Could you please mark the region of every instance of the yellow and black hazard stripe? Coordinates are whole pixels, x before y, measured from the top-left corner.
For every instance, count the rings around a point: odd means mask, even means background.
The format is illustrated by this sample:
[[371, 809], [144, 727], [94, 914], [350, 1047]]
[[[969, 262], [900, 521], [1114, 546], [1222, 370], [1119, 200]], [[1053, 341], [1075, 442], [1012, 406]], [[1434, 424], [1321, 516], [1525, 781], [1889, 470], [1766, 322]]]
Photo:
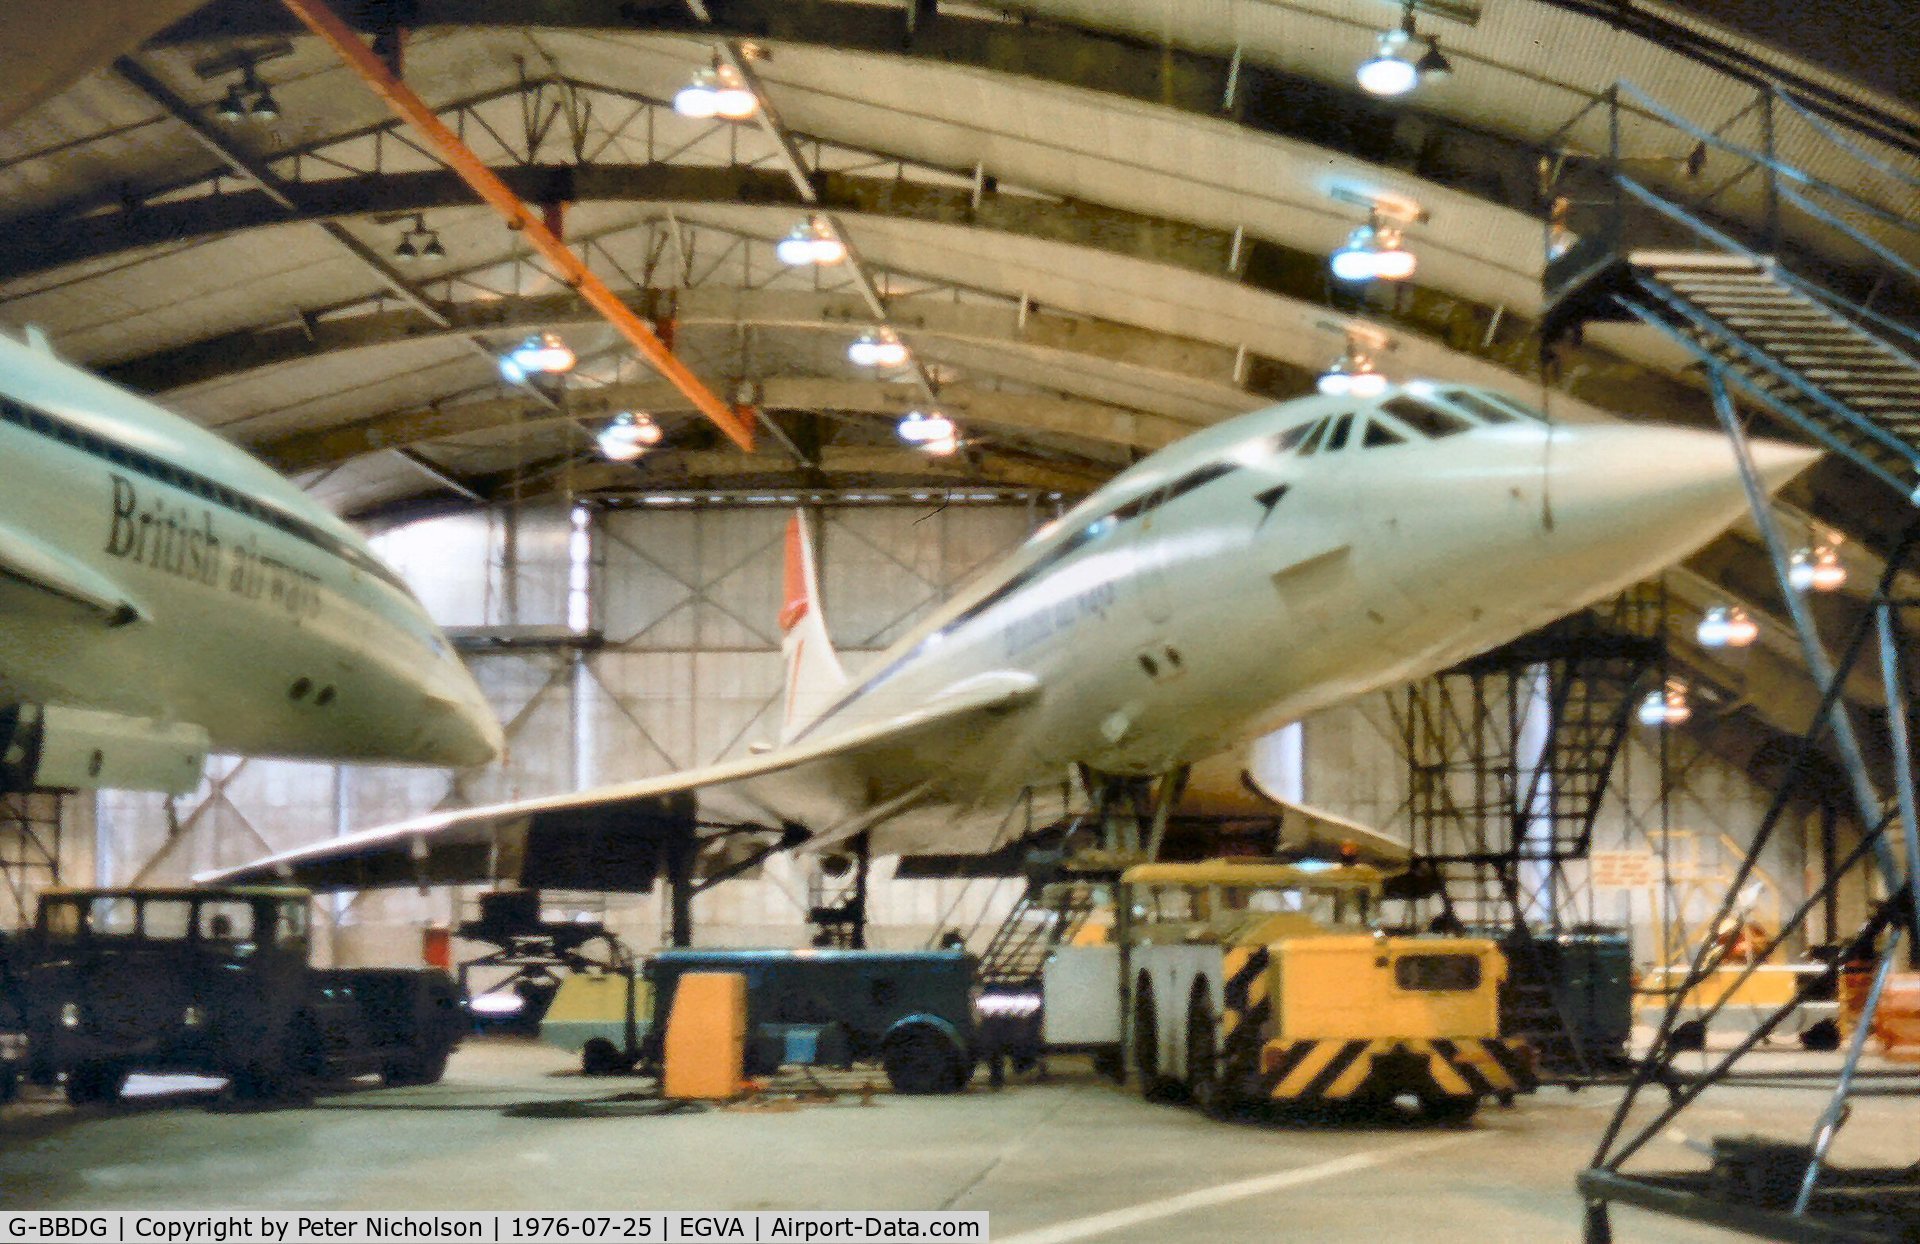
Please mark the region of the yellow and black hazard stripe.
[[1230, 948], [1223, 958], [1223, 1003], [1219, 1029], [1223, 1082], [1237, 1089], [1254, 1071], [1271, 1013], [1269, 990], [1269, 950], [1264, 946]]
[[1312, 1040], [1269, 1043], [1261, 1052], [1258, 1095], [1271, 1100], [1303, 1102], [1344, 1100], [1359, 1096], [1387, 1097], [1402, 1092], [1465, 1098], [1529, 1091], [1536, 1085], [1525, 1051], [1499, 1039], [1435, 1040], [1390, 1038], [1371, 1040]]

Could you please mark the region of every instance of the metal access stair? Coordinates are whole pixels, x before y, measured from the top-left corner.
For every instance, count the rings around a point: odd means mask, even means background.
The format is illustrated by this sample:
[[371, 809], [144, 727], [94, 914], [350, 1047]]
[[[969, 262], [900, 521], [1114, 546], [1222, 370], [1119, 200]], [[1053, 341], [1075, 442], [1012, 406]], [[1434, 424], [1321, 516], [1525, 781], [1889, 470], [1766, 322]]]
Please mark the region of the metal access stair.
[[1634, 284], [1614, 296], [1635, 318], [1664, 329], [1739, 376], [1753, 394], [1789, 420], [1856, 459], [1864, 459], [1911, 486], [1913, 460], [1920, 442], [1920, 360], [1896, 344], [1897, 326], [1880, 327], [1843, 313], [1769, 259], [1721, 252], [1628, 252]]
[[1030, 985], [1038, 981], [1048, 952], [1055, 946], [1072, 939], [1096, 908], [1091, 886], [1073, 882], [1049, 884], [1031, 886], [1022, 893], [980, 957], [975, 977], [984, 986]]

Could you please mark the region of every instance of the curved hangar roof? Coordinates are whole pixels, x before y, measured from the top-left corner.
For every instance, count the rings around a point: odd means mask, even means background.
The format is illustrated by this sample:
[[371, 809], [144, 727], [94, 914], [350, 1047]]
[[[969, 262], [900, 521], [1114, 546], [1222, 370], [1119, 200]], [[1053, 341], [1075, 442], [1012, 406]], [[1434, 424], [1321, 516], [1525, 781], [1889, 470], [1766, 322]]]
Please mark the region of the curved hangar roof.
[[[1565, 0], [1418, 0], [1413, 18], [1453, 68], [1399, 101], [1360, 92], [1352, 71], [1403, 12], [1390, 0], [1056, 0], [986, 6], [928, 0], [408, 0], [338, 5], [346, 20], [401, 52], [405, 79], [527, 202], [554, 206], [569, 242], [718, 392], [765, 415], [759, 453], [743, 455], [718, 436], [278, 4], [219, 0], [132, 47], [187, 4], [121, 6], [89, 0], [48, 31], [49, 61], [0, 100], [0, 178], [8, 242], [0, 251], [0, 320], [43, 325], [65, 352], [259, 451], [347, 514], [369, 514], [427, 496], [938, 485], [1074, 493], [1191, 429], [1301, 391], [1355, 339], [1390, 373], [1484, 383], [1545, 403], [1556, 417], [1710, 417], [1687, 356], [1645, 330], [1595, 328], [1562, 358], [1552, 390], [1537, 380], [1545, 171], [1605, 142], [1602, 114], [1567, 123], [1618, 80], [1736, 142], [1755, 142], [1757, 82], [1779, 82], [1801, 103], [1773, 136], [1783, 157], [1855, 195], [1877, 244], [1920, 260], [1914, 234], [1880, 223], [1920, 215], [1920, 111], [1846, 77], [1732, 35], [1670, 5]], [[927, 396], [912, 372], [883, 377], [847, 362], [846, 345], [873, 321], [876, 295], [970, 440], [957, 457], [937, 461], [900, 446], [892, 422]], [[1766, 206], [1760, 180], [1688, 164], [1692, 143], [1648, 108], [1626, 109], [1621, 140], [1656, 186], [1711, 179], [1721, 217], [1752, 222]], [[1411, 282], [1348, 288], [1328, 277], [1326, 259], [1374, 205], [1418, 211], [1405, 236], [1420, 265]], [[694, 70], [744, 43], [778, 126], [683, 118], [668, 103]], [[1796, 499], [1855, 535], [1856, 580], [1870, 577], [1870, 549], [1902, 520], [1833, 463]], [[530, 331], [560, 329], [583, 359], [566, 404], [500, 382], [496, 360]], [[667, 444], [631, 466], [598, 460], [590, 434], [610, 412], [638, 406], [661, 416]], [[1765, 600], [1766, 571], [1750, 541], [1732, 536], [1675, 579], [1683, 594], [1732, 583]], [[859, 260], [833, 268], [785, 267], [774, 246], [811, 211], [831, 213]], [[1787, 241], [1844, 283], [1870, 280], [1873, 255], [1800, 236]], [[1720, 678], [1736, 698], [1788, 677], [1786, 646]], [[270, 90], [278, 115], [221, 119], [218, 104], [237, 86]], [[1823, 132], [1842, 125], [1873, 165], [1836, 157]], [[144, 13], [146, 24], [100, 20], [106, 10]]]

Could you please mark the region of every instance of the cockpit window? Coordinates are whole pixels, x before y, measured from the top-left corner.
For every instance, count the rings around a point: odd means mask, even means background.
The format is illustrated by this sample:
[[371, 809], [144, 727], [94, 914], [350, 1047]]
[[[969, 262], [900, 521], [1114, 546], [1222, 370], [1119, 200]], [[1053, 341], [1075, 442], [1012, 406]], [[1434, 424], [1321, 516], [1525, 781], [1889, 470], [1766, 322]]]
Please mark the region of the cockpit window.
[[1346, 445], [1354, 418], [1353, 414], [1343, 414], [1336, 419], [1325, 441], [1323, 448], [1328, 452], [1340, 450]]
[[1511, 422], [1520, 417], [1511, 410], [1479, 393], [1463, 390], [1452, 390], [1442, 394], [1448, 401], [1470, 412], [1489, 424], [1502, 424]]
[[1363, 439], [1363, 448], [1372, 448], [1405, 443], [1405, 438], [1378, 418], [1369, 420]]
[[1331, 423], [1331, 419], [1323, 419], [1315, 422], [1310, 434], [1299, 451], [1301, 457], [1311, 456], [1321, 448], [1324, 432]]
[[1398, 419], [1416, 433], [1436, 439], [1466, 431], [1473, 426], [1469, 420], [1454, 412], [1405, 396], [1398, 396], [1383, 404], [1380, 409]]
[[1282, 453], [1295, 449], [1324, 424], [1325, 420], [1315, 420], [1295, 426], [1279, 436], [1275, 443], [1275, 450]]

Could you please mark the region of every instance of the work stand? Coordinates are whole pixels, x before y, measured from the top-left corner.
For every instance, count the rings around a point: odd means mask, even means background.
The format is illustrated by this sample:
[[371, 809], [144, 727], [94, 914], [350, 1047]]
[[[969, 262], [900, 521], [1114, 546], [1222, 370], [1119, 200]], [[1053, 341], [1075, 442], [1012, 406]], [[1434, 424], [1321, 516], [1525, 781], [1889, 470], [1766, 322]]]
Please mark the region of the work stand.
[[[1649, 1052], [1637, 1065], [1589, 1166], [1578, 1178], [1588, 1244], [1612, 1240], [1610, 1207], [1619, 1204], [1785, 1241], [1920, 1241], [1920, 1165], [1848, 1170], [1829, 1160], [1858, 1093], [1869, 1042], [1890, 1038], [1882, 1013], [1890, 979], [1920, 969], [1920, 824], [1910, 723], [1910, 623], [1920, 602], [1900, 594], [1920, 523], [1908, 523], [1834, 659], [1791, 572], [1791, 557], [1733, 397], [1823, 445], [1900, 508], [1912, 505], [1920, 457], [1920, 329], [1884, 309], [1914, 306], [1920, 270], [1847, 217], [1858, 201], [1846, 190], [1786, 163], [1781, 151], [1820, 148], [1834, 165], [1851, 156], [1862, 179], [1886, 174], [1857, 142], [1815, 118], [1788, 93], [1762, 83], [1747, 106], [1713, 128], [1692, 121], [1624, 81], [1605, 92], [1547, 141], [1557, 155], [1542, 163], [1547, 212], [1544, 333], [1549, 347], [1595, 320], [1637, 323], [1659, 331], [1694, 356], [1737, 465], [1787, 612], [1820, 699], [1708, 928], [1725, 928], [1789, 809], [1817, 803], [1819, 780], [1837, 768], [1861, 837], [1753, 954], [1732, 985], [1717, 939], [1703, 938], [1681, 983], [1671, 987]], [[1843, 1052], [1815, 1080], [1827, 1100], [1810, 1133], [1794, 1136], [1720, 1136], [1693, 1145], [1709, 1159], [1706, 1170], [1629, 1169], [1805, 1002], [1839, 990]], [[1702, 1072], [1683, 1072], [1677, 1061], [1759, 968], [1850, 878], [1868, 898], [1866, 919], [1824, 971], [1801, 975], [1794, 994]], [[1852, 250], [1875, 254], [1878, 283], [1863, 291], [1815, 256]], [[1886, 717], [1855, 722], [1843, 690], [1877, 682]], [[1874, 1095], [1920, 1097], [1920, 1073], [1893, 1069], [1874, 1076]], [[1886, 228], [1920, 233], [1914, 221], [1886, 220]]]

